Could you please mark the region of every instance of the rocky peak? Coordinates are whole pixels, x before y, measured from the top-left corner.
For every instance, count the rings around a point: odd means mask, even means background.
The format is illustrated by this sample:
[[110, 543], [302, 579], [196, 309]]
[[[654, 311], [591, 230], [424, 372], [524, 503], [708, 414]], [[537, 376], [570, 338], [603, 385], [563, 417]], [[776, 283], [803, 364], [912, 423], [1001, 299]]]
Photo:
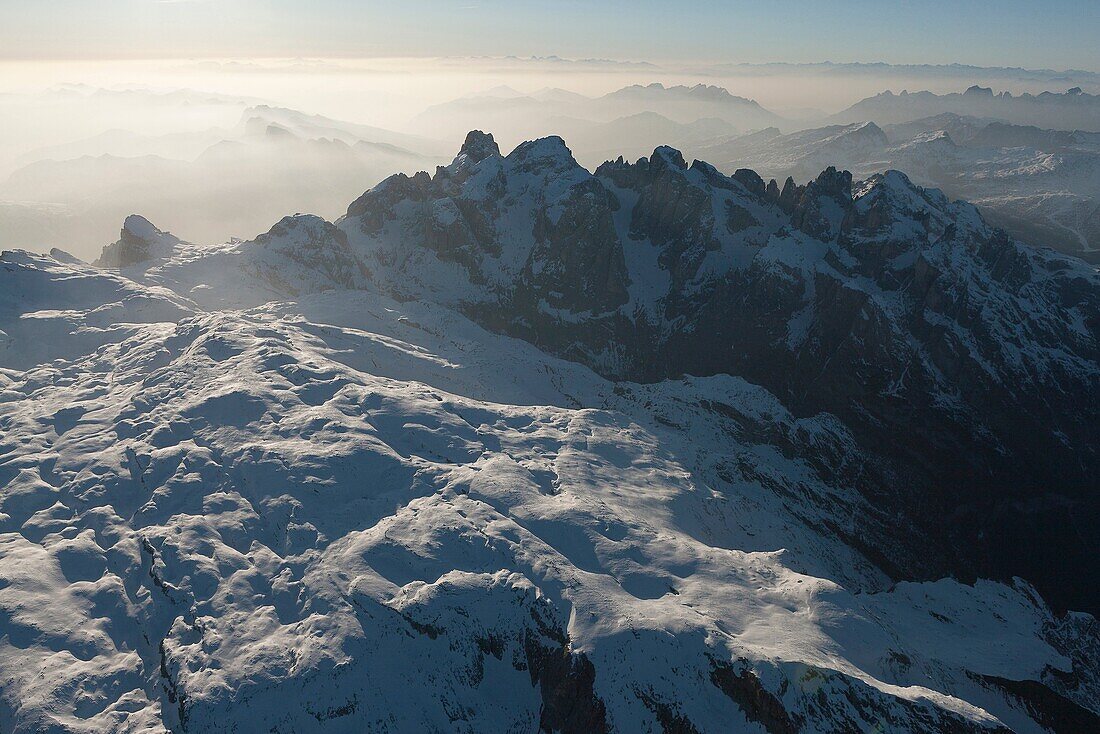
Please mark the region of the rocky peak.
[[797, 185], [792, 177], [788, 176], [784, 184], [777, 200], [779, 207], [788, 213], [793, 212], [801, 199], [806, 187]]
[[987, 87], [982, 87], [979, 85], [972, 85], [965, 90], [964, 94], [969, 96], [980, 97], [987, 97], [991, 98], [994, 96], [991, 88]]
[[726, 176], [711, 164], [695, 159], [687, 170], [694, 176], [685, 177], [693, 186], [704, 188], [731, 190], [737, 186], [733, 177]]
[[256, 238], [255, 242], [259, 244], [283, 248], [292, 242], [310, 242], [319, 243], [330, 241], [346, 246], [346, 235], [331, 223], [319, 216], [310, 214], [297, 214], [284, 217], [266, 233]]
[[429, 197], [432, 183], [431, 177], [425, 172], [419, 172], [411, 177], [403, 173], [394, 174], [360, 196], [349, 205], [346, 216], [361, 219], [364, 228], [377, 228], [382, 226], [383, 210], [388, 210], [403, 200], [424, 201]]
[[561, 172], [580, 168], [571, 151], [561, 137], [555, 135], [524, 142], [515, 148], [506, 158], [509, 163], [514, 165], [518, 170], [530, 172], [540, 171]]
[[[681, 152], [669, 146], [658, 146], [649, 158], [643, 157], [632, 163], [624, 161], [621, 156], [614, 161], [608, 161], [600, 165], [595, 172], [595, 177], [610, 179], [615, 185], [636, 190], [660, 180], [668, 184], [674, 179], [678, 180], [675, 186], [681, 186], [687, 183], [683, 175], [689, 168]], [[705, 178], [723, 176], [709, 164], [699, 161], [694, 161], [691, 168], [702, 173]]]
[[181, 241], [178, 237], [161, 230], [140, 215], [132, 214], [126, 218], [120, 232], [120, 239], [104, 248], [100, 257], [95, 264], [100, 267], [113, 268], [122, 268], [142, 263], [168, 255]]
[[851, 134], [854, 138], [874, 144], [883, 146], [888, 145], [889, 141], [888, 137], [881, 127], [880, 127], [872, 121], [868, 121], [856, 127]]
[[[733, 174], [732, 178], [740, 183], [751, 193], [759, 197], [766, 197], [768, 194], [768, 188], [761, 177], [754, 171], [750, 169], [737, 169]], [[772, 185], [775, 183], [773, 178]]]
[[650, 160], [652, 166], [656, 166], [665, 165], [676, 169], [683, 170], [687, 170], [687, 164], [681, 152], [678, 150], [669, 146], [659, 146], [654, 150]]
[[[367, 288], [369, 272], [351, 250], [346, 233], [320, 216], [305, 214], [297, 214], [283, 218], [266, 233], [259, 236], [251, 243], [251, 250], [246, 250], [251, 267], [278, 291], [292, 295], [335, 288], [346, 289]], [[292, 279], [284, 277], [289, 270], [296, 276]]]
[[691, 95], [703, 98], [721, 99], [723, 100], [733, 98], [733, 95], [725, 88], [715, 85], [708, 85], [700, 83], [688, 88], [687, 93]]
[[500, 156], [500, 150], [491, 133], [486, 133], [480, 130], [473, 130], [468, 133], [458, 155], [459, 159], [463, 157], [473, 163], [477, 163], [491, 156]]
[[136, 214], [131, 214], [125, 220], [120, 234], [122, 238], [138, 239], [145, 241], [153, 241], [157, 238], [166, 234], [144, 217]]
[[765, 191], [765, 195], [768, 200], [777, 203], [781, 194], [776, 180], [773, 178], [768, 181]]
[[898, 247], [910, 246], [914, 243], [921, 245], [944, 235], [949, 229], [966, 231], [973, 235], [984, 234], [984, 223], [974, 207], [958, 202], [953, 204], [938, 190], [916, 186], [902, 171], [890, 170], [880, 174], [876, 174], [861, 182], [854, 196], [854, 209], [862, 232], [877, 242], [887, 237]]
[[846, 170], [839, 171], [832, 165], [823, 170], [818, 176], [807, 188], [806, 195], [826, 195], [841, 200], [852, 200], [852, 174]]
[[792, 222], [798, 229], [819, 239], [828, 240], [835, 239], [850, 226], [852, 209], [852, 174], [848, 171], [837, 171], [835, 167], [829, 166], [826, 170], [821, 172], [815, 180], [806, 186], [798, 202], [792, 211]]

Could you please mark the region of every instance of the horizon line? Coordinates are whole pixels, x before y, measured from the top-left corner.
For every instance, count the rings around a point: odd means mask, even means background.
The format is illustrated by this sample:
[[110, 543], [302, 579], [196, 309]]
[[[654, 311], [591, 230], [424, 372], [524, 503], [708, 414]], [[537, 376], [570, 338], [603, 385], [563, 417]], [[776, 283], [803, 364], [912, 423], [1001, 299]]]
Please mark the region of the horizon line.
[[679, 59], [650, 60], [642, 58], [629, 58], [545, 55], [534, 54], [523, 56], [513, 54], [497, 55], [440, 55], [436, 54], [416, 55], [355, 55], [341, 54], [319, 55], [251, 55], [191, 54], [94, 56], [88, 55], [50, 56], [0, 55], [0, 63], [138, 62], [143, 61], [172, 62], [231, 62], [250, 61], [254, 62], [367, 61], [513, 61], [535, 63], [559, 63], [573, 64], [596, 63], [642, 66], [646, 65], [667, 71], [680, 71], [670, 67], [694, 64], [704, 68], [730, 66], [753, 67], [786, 66], [792, 67], [865, 66], [900, 68], [951, 69], [957, 68], [981, 71], [1015, 71], [1031, 73], [1072, 74], [1087, 74], [1100, 76], [1100, 69], [1035, 67], [998, 65], [983, 65], [960, 62], [900, 62], [855, 60], [841, 61], [830, 59], [811, 61], [772, 60], [766, 61]]

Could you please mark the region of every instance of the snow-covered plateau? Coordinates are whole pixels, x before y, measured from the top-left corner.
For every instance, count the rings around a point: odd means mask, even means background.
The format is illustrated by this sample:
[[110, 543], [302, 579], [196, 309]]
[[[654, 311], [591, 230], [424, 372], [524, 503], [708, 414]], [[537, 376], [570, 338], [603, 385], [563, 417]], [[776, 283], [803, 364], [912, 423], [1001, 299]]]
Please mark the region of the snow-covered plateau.
[[63, 253], [4, 252], [0, 266], [0, 732], [1080, 732], [1100, 730], [1100, 645], [1095, 474], [1100, 468], [1100, 276], [1080, 260], [1019, 244], [986, 224], [975, 209], [891, 171], [860, 182], [830, 168], [806, 186], [767, 184], [749, 170], [727, 177], [670, 149], [585, 171], [556, 137], [530, 142], [503, 157], [490, 135], [471, 133], [454, 163], [431, 174], [397, 175], [362, 195], [335, 224], [307, 214], [287, 217], [253, 241], [190, 245], [133, 215], [96, 265]]

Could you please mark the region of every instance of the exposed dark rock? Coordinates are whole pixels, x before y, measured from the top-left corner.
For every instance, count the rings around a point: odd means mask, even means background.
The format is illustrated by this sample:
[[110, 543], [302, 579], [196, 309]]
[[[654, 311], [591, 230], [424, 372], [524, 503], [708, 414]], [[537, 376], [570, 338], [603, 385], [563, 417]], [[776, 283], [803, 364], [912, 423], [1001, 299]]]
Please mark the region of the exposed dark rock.
[[974, 675], [987, 685], [998, 689], [1021, 702], [1030, 714], [1042, 725], [1056, 732], [1077, 732], [1100, 731], [1100, 715], [1064, 697], [1038, 681], [1016, 681], [990, 675]]
[[555, 219], [545, 213], [536, 221], [535, 234], [538, 244], [532, 252], [517, 296], [518, 300], [528, 299], [534, 307], [540, 299], [554, 308], [600, 313], [612, 310], [626, 302], [628, 280], [622, 247], [615, 232], [612, 216], [618, 202], [594, 179], [572, 188]]
[[834, 167], [829, 167], [804, 189], [797, 203], [791, 211], [793, 225], [810, 236], [823, 240], [832, 240], [852, 227], [853, 205], [851, 194], [852, 177], [849, 171], [838, 172]]
[[733, 179], [741, 183], [750, 192], [758, 196], [763, 197], [767, 194], [767, 188], [763, 180], [756, 172], [750, 169], [737, 169], [732, 176]]
[[644, 692], [637, 692], [637, 696], [649, 710], [653, 712], [656, 717], [661, 728], [662, 734], [700, 734], [699, 729], [686, 717], [679, 713], [669, 704], [659, 700]]
[[711, 682], [742, 709], [748, 719], [763, 726], [769, 734], [797, 734], [801, 728], [801, 723], [789, 714], [775, 695], [763, 687], [760, 681], [751, 670], [736, 671], [730, 663], [721, 661], [712, 661]]
[[374, 233], [380, 231], [390, 209], [403, 200], [422, 201], [426, 199], [431, 178], [425, 173], [411, 178], [405, 174], [400, 173], [391, 176], [377, 186], [369, 190], [349, 205], [346, 216], [355, 218], [359, 221], [362, 231]]
[[492, 135], [478, 130], [469, 132], [459, 152], [459, 156], [464, 155], [471, 161], [476, 163], [492, 155], [500, 155], [499, 149]]
[[594, 694], [595, 668], [584, 655], [571, 655], [565, 645], [558, 647], [548, 646], [530, 636], [526, 647], [528, 664], [532, 683], [539, 685], [543, 703], [540, 718], [540, 732], [570, 734], [600, 734], [609, 731], [606, 719], [605, 705]]
[[765, 195], [768, 200], [777, 204], [781, 195], [778, 185], [774, 178], [769, 180], [765, 191]]
[[1043, 673], [1042, 682], [1053, 691], [1089, 709], [1100, 716], [1100, 621], [1091, 615], [1072, 613], [1058, 618], [1052, 618], [1046, 628], [1044, 637], [1052, 646], [1071, 661], [1071, 670], [1067, 672], [1049, 668]]
[[792, 177], [788, 177], [783, 185], [782, 190], [777, 201], [779, 207], [789, 214], [793, 212], [802, 198], [805, 188], [801, 186], [796, 185]]

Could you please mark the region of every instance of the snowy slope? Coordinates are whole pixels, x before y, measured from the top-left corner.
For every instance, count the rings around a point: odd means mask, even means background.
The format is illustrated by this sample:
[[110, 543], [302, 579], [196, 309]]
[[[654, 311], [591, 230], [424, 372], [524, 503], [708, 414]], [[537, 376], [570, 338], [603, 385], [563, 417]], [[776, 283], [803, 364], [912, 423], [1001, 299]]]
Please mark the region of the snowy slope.
[[[640, 324], [656, 360], [664, 343], [688, 356], [691, 333], [726, 338], [706, 316], [717, 283], [729, 283], [780, 313], [773, 342], [743, 342], [764, 360], [781, 348], [808, 360], [827, 347], [844, 291], [870, 294], [856, 353], [867, 360], [908, 347], [927, 364], [904, 367], [895, 390], [915, 402], [953, 345], [971, 345], [951, 379], [1000, 396], [970, 363], [1000, 379], [1044, 368], [1068, 395], [1097, 371], [1088, 336], [1097, 285], [1085, 267], [997, 240], [971, 208], [913, 186], [897, 172], [857, 185], [846, 202], [840, 173], [776, 200], [746, 171], [730, 179], [663, 148], [642, 164], [614, 163], [593, 174], [577, 167], [560, 139], [536, 141], [502, 157], [490, 137], [472, 135], [454, 163], [434, 176], [394, 177], [362, 197], [337, 226], [314, 217], [287, 217], [258, 239], [203, 248], [129, 220], [120, 242], [170, 242], [166, 247], [111, 247], [143, 252], [117, 269], [96, 269], [69, 258], [6, 252], [0, 262], [0, 487], [0, 731], [615, 731], [784, 732], [883, 731], [1085, 731], [1100, 723], [1100, 631], [1088, 613], [1054, 613], [1026, 580], [934, 580], [952, 547], [901, 504], [885, 454], [856, 419], [730, 370], [640, 382], [604, 378], [588, 367], [631, 369], [636, 346], [595, 340], [606, 324]], [[928, 289], [920, 304], [937, 339], [909, 320], [913, 302], [888, 284], [912, 275]], [[1059, 423], [1071, 448], [1084, 440], [1068, 415]], [[964, 396], [944, 410], [997, 410]], [[968, 293], [968, 309], [949, 308], [955, 287]], [[846, 371], [846, 350], [829, 347]]]
[[[5, 729], [135, 730], [148, 725], [190, 730], [528, 730], [581, 714], [618, 732], [656, 728], [663, 719], [680, 716], [702, 731], [884, 726], [1039, 731], [1023, 706], [979, 678], [1034, 679], [1071, 663], [1044, 638], [1055, 620], [1026, 587], [948, 582], [890, 586], [872, 564], [799, 512], [820, 514], [835, 502], [854, 502], [852, 493], [826, 486], [805, 463], [729, 430], [708, 443], [696, 420], [721, 428], [724, 414], [699, 409], [700, 401], [719, 401], [773, 431], [791, 431], [793, 418], [765, 391], [730, 377], [616, 389], [591, 373], [504, 337], [494, 337], [438, 306], [403, 306], [374, 295], [336, 293], [239, 314], [212, 313], [154, 327], [60, 367], [32, 368], [5, 389], [3, 606], [8, 632], [2, 643]], [[555, 685], [574, 698], [563, 713], [550, 703]], [[714, 468], [725, 462], [754, 466], [724, 478]], [[802, 430], [827, 435], [830, 425], [803, 421]], [[784, 499], [781, 487], [809, 494], [801, 502]], [[564, 644], [574, 662], [555, 664]], [[500, 390], [501, 373], [516, 381]], [[502, 391], [509, 403], [486, 401]]]
[[0, 256], [3, 284], [0, 295], [0, 368], [19, 370], [55, 359], [70, 359], [137, 332], [140, 324], [177, 320], [191, 313], [191, 305], [167, 289], [142, 287], [125, 278], [106, 274], [92, 267], [72, 262], [61, 262], [50, 257], [18, 251], [5, 251]]
[[[369, 272], [351, 252], [345, 234], [316, 215], [286, 216], [264, 234], [248, 241], [233, 241], [214, 246], [200, 246], [183, 242], [169, 233], [162, 232], [142, 217], [134, 215], [127, 219], [118, 241], [106, 247], [97, 264], [149, 285], [165, 288], [207, 308], [238, 308], [254, 306], [276, 299], [333, 289], [361, 289], [368, 285]], [[144, 223], [144, 227], [132, 226], [136, 222]]]

